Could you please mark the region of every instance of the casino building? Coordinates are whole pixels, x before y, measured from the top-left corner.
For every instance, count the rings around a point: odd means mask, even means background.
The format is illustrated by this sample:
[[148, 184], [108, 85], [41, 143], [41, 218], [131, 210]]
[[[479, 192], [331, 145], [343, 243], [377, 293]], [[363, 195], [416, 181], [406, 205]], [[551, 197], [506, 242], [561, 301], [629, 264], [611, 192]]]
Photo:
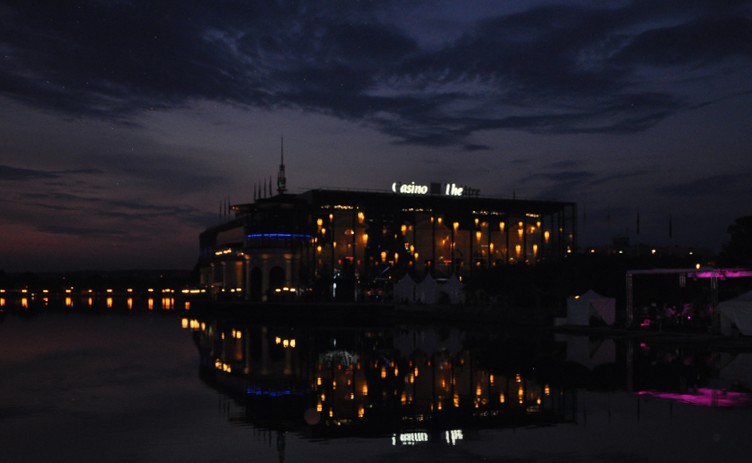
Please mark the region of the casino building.
[[533, 265], [544, 260], [561, 258], [576, 247], [576, 204], [567, 202], [485, 198], [471, 188], [455, 184], [426, 184], [394, 182], [388, 192], [317, 189], [290, 195], [286, 189], [283, 157], [277, 179], [277, 195], [271, 195], [271, 183], [256, 193], [254, 202], [229, 206], [234, 216], [225, 222], [207, 229], [200, 236], [200, 285], [218, 299], [237, 299], [253, 301], [291, 300], [354, 301], [389, 299], [394, 284], [407, 276], [413, 281], [450, 279], [465, 282], [493, 266], [521, 264]]

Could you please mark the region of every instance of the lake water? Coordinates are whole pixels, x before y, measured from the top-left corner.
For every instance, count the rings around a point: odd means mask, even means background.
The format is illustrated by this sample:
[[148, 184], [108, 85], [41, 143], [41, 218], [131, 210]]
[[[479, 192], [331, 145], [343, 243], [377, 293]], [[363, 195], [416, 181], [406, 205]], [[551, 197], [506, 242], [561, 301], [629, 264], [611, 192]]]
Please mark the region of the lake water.
[[293, 325], [245, 317], [199, 317], [189, 312], [78, 310], [38, 310], [33, 316], [5, 313], [0, 324], [0, 462], [91, 461], [114, 462], [215, 461], [338, 461], [645, 462], [747, 462], [752, 454], [752, 395], [752, 360], [748, 351], [715, 348], [698, 343], [677, 344], [656, 340], [561, 335], [548, 331], [492, 326], [386, 321], [368, 326], [326, 322]]

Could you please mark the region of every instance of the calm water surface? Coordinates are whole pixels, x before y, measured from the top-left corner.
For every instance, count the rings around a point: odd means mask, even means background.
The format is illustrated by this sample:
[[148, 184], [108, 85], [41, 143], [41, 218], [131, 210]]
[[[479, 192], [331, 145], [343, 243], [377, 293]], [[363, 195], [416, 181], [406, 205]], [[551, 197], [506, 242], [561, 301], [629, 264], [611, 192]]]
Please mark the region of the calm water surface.
[[4, 315], [0, 324], [0, 451], [4, 462], [82, 461], [145, 462], [180, 461], [414, 461], [585, 462], [748, 461], [752, 450], [752, 409], [748, 393], [752, 377], [752, 362], [747, 352], [722, 352], [702, 346], [683, 346], [556, 335], [549, 332], [507, 331], [497, 327], [431, 326], [393, 323], [376, 326], [289, 325], [239, 319], [197, 318], [185, 314], [39, 311], [33, 316]]

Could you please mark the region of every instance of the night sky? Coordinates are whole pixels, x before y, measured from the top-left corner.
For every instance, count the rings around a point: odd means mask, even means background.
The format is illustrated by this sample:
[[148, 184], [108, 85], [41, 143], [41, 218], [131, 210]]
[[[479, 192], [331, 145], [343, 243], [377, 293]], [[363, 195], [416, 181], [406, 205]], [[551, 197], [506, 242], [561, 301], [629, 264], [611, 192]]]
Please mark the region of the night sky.
[[607, 244], [614, 235], [660, 246], [692, 246], [717, 251], [728, 237], [726, 229], [737, 217], [752, 214], [752, 1], [651, 1], [303, 2], [197, 1], [1, 1], [0, 7], [0, 269], [10, 272], [142, 268], [191, 268], [198, 258], [198, 233], [220, 219], [220, 203], [252, 202], [255, 188], [276, 175], [282, 136], [290, 192], [322, 187], [387, 191], [393, 181], [454, 182], [480, 189], [481, 196], [572, 201], [578, 204], [580, 245]]

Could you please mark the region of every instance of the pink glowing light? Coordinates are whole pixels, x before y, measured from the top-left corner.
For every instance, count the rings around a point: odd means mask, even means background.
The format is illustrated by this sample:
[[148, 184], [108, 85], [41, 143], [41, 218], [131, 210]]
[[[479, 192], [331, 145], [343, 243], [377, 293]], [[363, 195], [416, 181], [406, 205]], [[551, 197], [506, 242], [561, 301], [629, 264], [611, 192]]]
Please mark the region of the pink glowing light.
[[676, 401], [700, 406], [717, 407], [744, 407], [752, 405], [752, 394], [743, 392], [737, 392], [706, 388], [699, 388], [693, 393], [676, 393], [652, 391], [639, 391], [637, 394], [641, 396], [647, 396]]

